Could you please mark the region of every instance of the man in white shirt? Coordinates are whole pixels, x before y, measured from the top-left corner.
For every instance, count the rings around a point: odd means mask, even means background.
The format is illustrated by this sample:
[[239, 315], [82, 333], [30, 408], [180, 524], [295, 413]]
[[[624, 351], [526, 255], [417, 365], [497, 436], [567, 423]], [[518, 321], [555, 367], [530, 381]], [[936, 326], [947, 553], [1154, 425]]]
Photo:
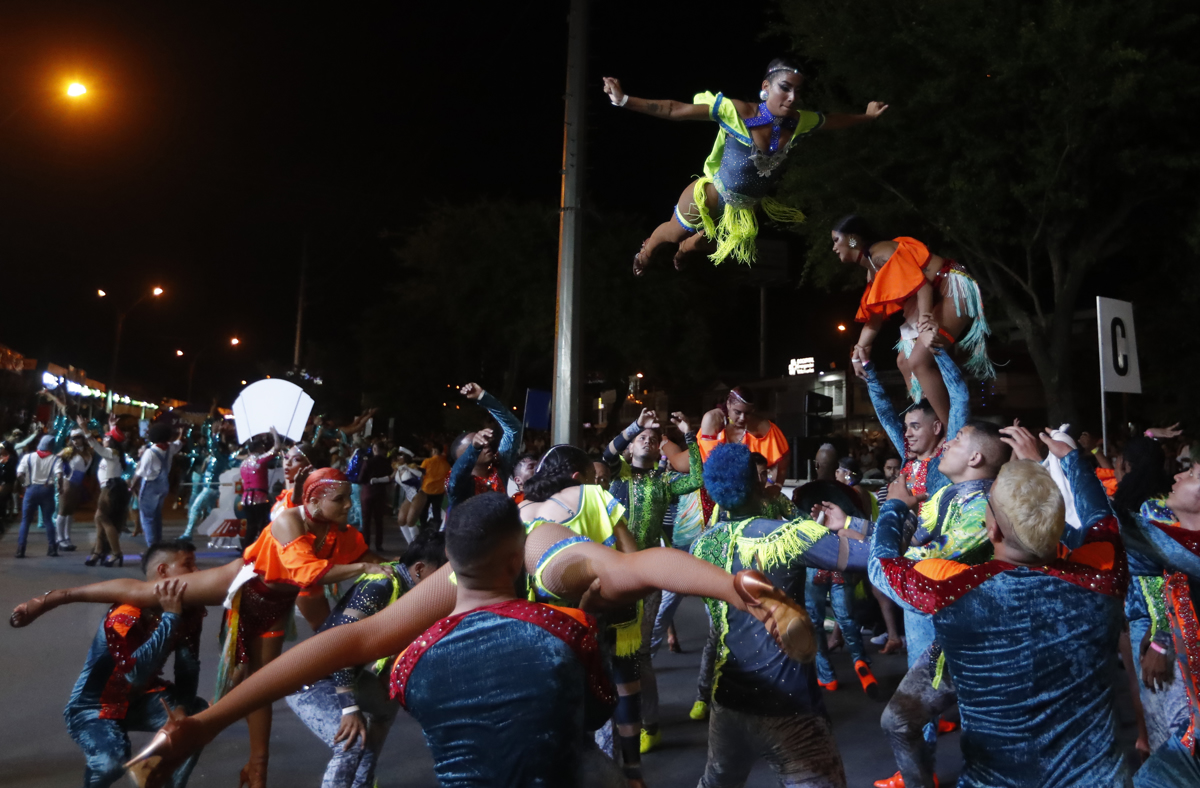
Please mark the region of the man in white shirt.
[[138, 496], [138, 512], [147, 547], [162, 540], [162, 509], [169, 490], [169, 474], [174, 457], [183, 447], [182, 439], [169, 442], [171, 435], [171, 426], [165, 422], [155, 422], [149, 426], [147, 436], [150, 442], [141, 456], [133, 480], [132, 488]]
[[56, 485], [63, 472], [62, 460], [54, 453], [54, 438], [46, 434], [40, 440], [36, 451], [25, 454], [20, 460], [17, 473], [19, 483], [25, 487], [25, 491], [16, 557], [24, 558], [29, 525], [39, 510], [45, 524], [48, 543], [47, 556], [58, 557], [54, 510], [54, 493]]

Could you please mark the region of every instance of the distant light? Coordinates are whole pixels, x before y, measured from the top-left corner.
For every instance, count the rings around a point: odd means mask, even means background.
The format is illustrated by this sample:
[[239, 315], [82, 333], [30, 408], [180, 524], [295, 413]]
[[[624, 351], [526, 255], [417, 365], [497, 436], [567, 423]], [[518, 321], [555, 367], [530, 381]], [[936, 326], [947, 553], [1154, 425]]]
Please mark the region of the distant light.
[[271, 376], [269, 375], [265, 375], [266, 379], [270, 379]]
[[837, 326], [837, 330], [841, 331], [845, 331], [846, 330], [846, 326], [844, 324], [840, 324]]
[[642, 379], [644, 376], [642, 375], [644, 374], [639, 372], [639, 373], [635, 374], [638, 379]]
[[176, 350], [176, 353], [177, 357], [183, 356], [184, 354], [182, 350]]
[[246, 380], [241, 380], [241, 384], [244, 385], [246, 385]]
[[797, 375], [810, 374], [815, 371], [815, 357], [805, 357], [790, 360], [788, 368], [788, 373], [793, 376]]
[[72, 97], [78, 97], [88, 92], [85, 86], [76, 82], [70, 84], [67, 89], [67, 94]]
[[513, 406], [513, 410], [515, 411], [517, 410], [517, 406]]
[[104, 297], [108, 294], [102, 289], [99, 289], [98, 288], [97, 293], [99, 297]]
[[238, 345], [241, 341], [237, 338], [235, 337], [230, 340], [231, 345], [234, 346]]
[[447, 403], [445, 402], [443, 402], [443, 406], [446, 407], [447, 405]]
[[162, 288], [160, 287], [155, 287], [152, 292], [154, 296], [160, 296], [164, 292]]

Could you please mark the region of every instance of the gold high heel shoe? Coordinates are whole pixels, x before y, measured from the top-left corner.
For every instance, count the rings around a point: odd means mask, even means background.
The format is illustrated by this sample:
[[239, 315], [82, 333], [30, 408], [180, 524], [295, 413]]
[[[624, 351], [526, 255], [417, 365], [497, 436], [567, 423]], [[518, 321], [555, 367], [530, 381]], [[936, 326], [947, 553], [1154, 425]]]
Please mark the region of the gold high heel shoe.
[[189, 754], [202, 748], [204, 743], [199, 734], [196, 721], [190, 718], [180, 709], [172, 709], [163, 699], [159, 698], [168, 715], [168, 721], [142, 750], [123, 766], [138, 788], [160, 788], [169, 782], [174, 772]]
[[734, 588], [753, 615], [761, 621], [786, 655], [792, 659], [804, 663], [811, 662], [816, 658], [817, 646], [810, 620], [804, 608], [757, 570], [743, 570], [734, 576]]

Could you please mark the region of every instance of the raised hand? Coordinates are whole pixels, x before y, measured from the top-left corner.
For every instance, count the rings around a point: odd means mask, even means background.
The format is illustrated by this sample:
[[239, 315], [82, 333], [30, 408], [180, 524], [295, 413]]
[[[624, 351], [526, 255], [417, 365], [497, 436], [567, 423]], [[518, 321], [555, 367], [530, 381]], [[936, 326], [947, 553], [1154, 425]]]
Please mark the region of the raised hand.
[[1040, 461], [1041, 455], [1035, 439], [1031, 432], [1015, 421], [1012, 426], [1000, 428], [1001, 440], [1012, 448], [1014, 459]]
[[656, 429], [660, 426], [658, 422], [656, 412], [652, 409], [644, 408], [639, 415], [637, 422], [641, 429]]
[[1052, 430], [1048, 427], [1038, 436], [1054, 456], [1061, 460], [1071, 453], [1075, 448], [1072, 444], [1064, 441], [1054, 439], [1051, 434]]
[[609, 77], [603, 77], [603, 90], [609, 96], [610, 102], [617, 106], [621, 104], [625, 94], [618, 79]]
[[882, 102], [873, 101], [868, 104], [865, 114], [868, 118], [872, 120], [876, 119], [886, 111], [889, 105]]
[[492, 439], [493, 435], [493, 430], [490, 428], [486, 428], [476, 432], [472, 440], [472, 445], [478, 449], [481, 449], [488, 445]]
[[670, 416], [670, 422], [674, 425], [685, 435], [691, 433], [690, 423], [688, 421], [686, 416], [681, 412], [673, 412]]
[[474, 382], [470, 382], [460, 388], [459, 393], [471, 400], [479, 400], [484, 393], [484, 389], [478, 384]]

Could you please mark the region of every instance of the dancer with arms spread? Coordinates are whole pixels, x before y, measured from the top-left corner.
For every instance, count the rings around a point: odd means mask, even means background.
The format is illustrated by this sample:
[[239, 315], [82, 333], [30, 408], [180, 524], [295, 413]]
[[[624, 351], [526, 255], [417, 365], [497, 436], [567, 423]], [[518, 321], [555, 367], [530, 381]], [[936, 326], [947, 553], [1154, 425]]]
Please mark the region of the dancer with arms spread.
[[872, 101], [862, 115], [828, 114], [801, 109], [799, 95], [806, 79], [800, 66], [792, 59], [778, 58], [770, 62], [763, 79], [757, 105], [709, 92], [697, 94], [692, 103], [636, 98], [625, 93], [618, 79], [604, 77], [604, 90], [613, 105], [667, 120], [715, 121], [721, 128], [704, 168], [704, 176], [692, 182], [681, 195], [672, 218], [655, 229], [635, 257], [634, 273], [640, 276], [651, 262], [673, 258], [677, 268], [688, 253], [704, 251], [717, 264], [732, 256], [738, 263], [754, 262], [758, 229], [755, 210], [760, 206], [769, 219], [782, 223], [803, 222], [804, 214], [770, 197], [781, 177], [785, 160], [796, 142], [821, 129], [842, 129], [875, 119], [887, 109], [887, 104]]

